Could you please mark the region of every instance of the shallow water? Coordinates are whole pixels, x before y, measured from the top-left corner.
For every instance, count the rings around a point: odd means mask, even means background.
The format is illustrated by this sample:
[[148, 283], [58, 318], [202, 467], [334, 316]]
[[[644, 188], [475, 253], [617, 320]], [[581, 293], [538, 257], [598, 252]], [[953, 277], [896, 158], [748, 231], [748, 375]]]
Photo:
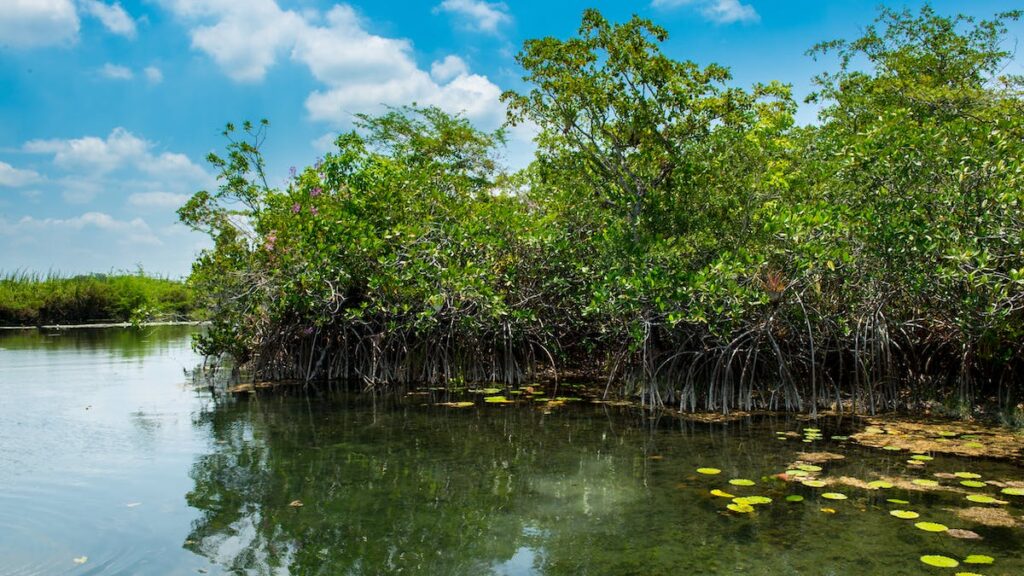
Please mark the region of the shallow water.
[[[991, 575], [1024, 573], [1024, 528], [989, 528], [959, 519], [948, 509], [965, 507], [963, 494], [835, 487], [815, 489], [770, 479], [806, 449], [843, 453], [847, 459], [824, 466], [823, 478], [847, 476], [870, 480], [885, 476], [931, 478], [935, 472], [971, 471], [993, 480], [1024, 480], [1024, 470], [1013, 464], [937, 456], [920, 470], [906, 465], [908, 454], [864, 448], [830, 438], [858, 427], [852, 420], [807, 422], [783, 417], [718, 424], [699, 424], [631, 409], [574, 401], [545, 415], [538, 402], [459, 409], [436, 406], [431, 396], [332, 394], [319, 397], [266, 397], [237, 401], [215, 399], [184, 373], [200, 360], [189, 350], [189, 328], [167, 327], [142, 331], [122, 330], [0, 333], [0, 574], [808, 574], [954, 574], [957, 570], [927, 567], [917, 559], [924, 554], [993, 556], [995, 564], [957, 569]], [[887, 513], [894, 508], [916, 510], [924, 520], [977, 531], [985, 540], [969, 541], [921, 531]], [[774, 502], [747, 516], [725, 511], [728, 500], [708, 495], [714, 487], [738, 495], [768, 495]], [[823, 441], [777, 440], [776, 431], [801, 431], [811, 425], [822, 429]], [[1019, 519], [1024, 513], [1024, 498], [1007, 496], [1004, 508]], [[694, 471], [701, 466], [721, 468], [721, 476], [705, 476]], [[754, 479], [754, 487], [729, 486], [728, 478]], [[848, 501], [821, 500], [825, 491], [843, 492]], [[788, 493], [806, 496], [804, 503], [785, 503]], [[885, 498], [902, 498], [912, 504], [895, 507]], [[995, 487], [976, 491], [998, 496]]]

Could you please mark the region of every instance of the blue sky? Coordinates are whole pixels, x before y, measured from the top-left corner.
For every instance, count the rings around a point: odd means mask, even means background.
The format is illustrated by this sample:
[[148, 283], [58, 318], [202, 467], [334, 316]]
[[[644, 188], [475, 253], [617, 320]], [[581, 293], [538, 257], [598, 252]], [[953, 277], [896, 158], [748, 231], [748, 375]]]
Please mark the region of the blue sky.
[[[350, 127], [353, 114], [416, 101], [464, 113], [482, 128], [496, 128], [505, 114], [497, 96], [504, 90], [524, 87], [513, 56], [526, 38], [573, 35], [583, 8], [597, 7], [611, 20], [624, 20], [635, 12], [666, 27], [672, 36], [663, 49], [674, 58], [729, 65], [739, 86], [772, 79], [790, 83], [800, 99], [809, 91], [810, 78], [829, 64], [805, 57], [804, 51], [819, 40], [854, 36], [873, 19], [878, 1], [650, 0], [632, 2], [557, 0], [419, 0], [415, 1], [227, 0], [0, 0], [0, 271], [83, 272], [143, 268], [154, 273], [182, 277], [206, 240], [176, 223], [175, 209], [194, 191], [217, 186], [204, 156], [223, 147], [222, 128], [227, 121], [268, 118], [273, 126], [265, 149], [273, 178], [283, 182], [289, 166], [310, 164], [327, 149], [334, 135]], [[1020, 3], [998, 1], [952, 2], [933, 2], [938, 11], [987, 16]], [[530, 132], [515, 131], [505, 157], [511, 165], [523, 165], [531, 155]], [[812, 122], [816, 111], [804, 105], [799, 121]], [[1024, 28], [1014, 24], [1009, 43], [1023, 36]], [[885, 4], [915, 7], [919, 2]]]

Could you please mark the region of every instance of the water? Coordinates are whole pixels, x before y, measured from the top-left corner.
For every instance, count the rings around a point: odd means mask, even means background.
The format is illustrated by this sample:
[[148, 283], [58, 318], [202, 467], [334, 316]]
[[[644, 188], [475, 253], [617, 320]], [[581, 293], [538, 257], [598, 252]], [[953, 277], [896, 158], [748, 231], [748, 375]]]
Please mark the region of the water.
[[[190, 328], [168, 327], [142, 331], [116, 330], [0, 333], [0, 574], [807, 574], [953, 574], [955, 570], [926, 567], [917, 560], [923, 554], [994, 556], [996, 564], [958, 569], [991, 575], [1024, 573], [1024, 528], [991, 528], [957, 518], [950, 509], [964, 508], [963, 494], [830, 487], [850, 497], [836, 502], [820, 499], [821, 490], [770, 480], [808, 446], [845, 455], [847, 459], [825, 466], [824, 477], [930, 476], [933, 472], [971, 470], [989, 479], [1024, 480], [1024, 470], [1012, 464], [936, 456], [923, 470], [909, 470], [906, 456], [828, 439], [858, 426], [854, 421], [818, 421], [826, 439], [807, 445], [798, 439], [776, 440], [776, 431], [799, 431], [812, 424], [785, 417], [705, 425], [622, 407], [572, 402], [545, 415], [539, 404], [445, 408], [428, 395], [297, 395], [236, 401], [211, 396], [185, 373], [200, 361], [189, 348]], [[893, 507], [916, 510], [924, 520], [977, 531], [985, 540], [970, 541], [924, 532], [887, 514]], [[713, 487], [739, 495], [766, 495], [775, 501], [751, 516], [725, 512], [726, 500], [707, 495]], [[1006, 497], [1012, 503], [1001, 507], [1020, 520], [1024, 498]], [[754, 488], [732, 487], [727, 478], [755, 479]], [[720, 477], [695, 474], [700, 466], [721, 468]], [[808, 499], [786, 504], [784, 496], [799, 493]], [[885, 498], [906, 498], [910, 505], [893, 506]]]

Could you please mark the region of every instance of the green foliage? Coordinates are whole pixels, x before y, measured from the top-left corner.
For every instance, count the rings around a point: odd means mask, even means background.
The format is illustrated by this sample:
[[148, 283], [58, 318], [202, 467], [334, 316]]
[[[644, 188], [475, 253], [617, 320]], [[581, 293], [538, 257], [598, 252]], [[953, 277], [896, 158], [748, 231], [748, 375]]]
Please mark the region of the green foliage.
[[53, 274], [45, 277], [34, 275], [13, 273], [0, 278], [0, 325], [23, 326], [46, 324], [67, 324], [106, 321], [141, 323], [152, 320], [175, 319], [193, 319], [198, 313], [191, 293], [183, 283], [175, 280], [147, 276], [141, 272], [134, 274], [100, 274], [65, 277]]
[[356, 130], [337, 138], [337, 151], [293, 175], [283, 190], [267, 186], [260, 149], [268, 124], [228, 126], [228, 155], [210, 157], [222, 174], [217, 192], [199, 192], [180, 212], [183, 222], [212, 235], [216, 245], [196, 262], [191, 281], [215, 318], [199, 349], [209, 353], [230, 353], [270, 377], [361, 377], [367, 382], [515, 381], [547, 363], [599, 374], [656, 405], [671, 402], [693, 409], [858, 407], [893, 408], [945, 397], [968, 407], [980, 395], [1009, 406], [1019, 401], [1013, 379], [1024, 363], [1024, 219], [1021, 215], [1024, 136], [1020, 78], [1000, 75], [1010, 55], [1002, 44], [1013, 11], [988, 20], [940, 16], [927, 5], [917, 13], [884, 9], [860, 39], [822, 42], [810, 54], [838, 57], [838, 69], [815, 78], [821, 123], [798, 128], [789, 87], [773, 82], [744, 89], [733, 85], [726, 67], [675, 61], [660, 52], [667, 31], [640, 17], [616, 25], [589, 9], [575, 38], [529, 40], [518, 57], [530, 89], [503, 94], [511, 124], [529, 122], [539, 127], [536, 161], [518, 174], [507, 174], [495, 160], [504, 134], [479, 132], [464, 119], [433, 108], [398, 108], [378, 117], [360, 116]]

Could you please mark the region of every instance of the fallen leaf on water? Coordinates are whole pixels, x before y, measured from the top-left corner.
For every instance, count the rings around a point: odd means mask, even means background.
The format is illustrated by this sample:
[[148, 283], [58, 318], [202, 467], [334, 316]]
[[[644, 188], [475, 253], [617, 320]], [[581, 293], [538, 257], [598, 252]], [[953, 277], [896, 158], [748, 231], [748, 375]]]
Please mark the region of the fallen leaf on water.
[[288, 505], [291, 507], [300, 507], [304, 506], [303, 502], [299, 500], [294, 500]]

